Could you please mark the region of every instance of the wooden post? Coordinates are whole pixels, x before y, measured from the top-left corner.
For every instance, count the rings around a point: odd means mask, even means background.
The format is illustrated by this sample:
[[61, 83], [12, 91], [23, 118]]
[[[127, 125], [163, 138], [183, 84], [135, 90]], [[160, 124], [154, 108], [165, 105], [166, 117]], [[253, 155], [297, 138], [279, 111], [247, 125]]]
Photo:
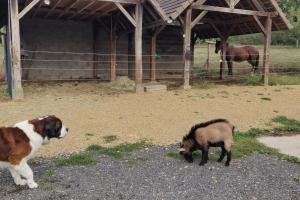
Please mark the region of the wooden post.
[[135, 89], [137, 93], [143, 92], [144, 91], [142, 85], [143, 72], [142, 63], [142, 32], [143, 12], [143, 7], [142, 3], [137, 3], [136, 6], [135, 17], [136, 21], [135, 34], [135, 81], [136, 87]]
[[190, 83], [190, 76], [191, 58], [191, 25], [192, 9], [188, 8], [186, 12], [185, 17], [184, 34], [185, 34], [184, 41], [184, 84], [183, 88], [185, 89], [189, 89], [191, 88]]
[[263, 75], [264, 85], [267, 86], [269, 85], [269, 68], [270, 50], [271, 42], [272, 24], [272, 20], [271, 16], [268, 16], [266, 21], [265, 28], [266, 32], [264, 35], [264, 52], [263, 69]]
[[296, 48], [299, 48], [299, 40], [297, 38], [296, 43]]
[[150, 80], [154, 82], [156, 79], [156, 58], [157, 42], [157, 35], [154, 30], [154, 33], [152, 34], [151, 43], [151, 57], [150, 74]]
[[220, 80], [223, 80], [223, 71], [225, 67], [226, 61], [226, 40], [227, 39], [223, 38], [221, 40], [222, 47], [220, 48], [222, 48], [221, 51], [221, 55], [220, 70]]
[[210, 67], [210, 57], [211, 45], [208, 41], [207, 52], [207, 64], [206, 67], [208, 71]]
[[22, 85], [21, 68], [21, 61], [20, 40], [20, 32], [19, 28], [18, 9], [18, 0], [9, 0], [10, 18], [11, 33], [12, 51], [12, 73], [13, 77], [12, 84], [12, 99], [16, 100], [23, 99], [24, 97]]
[[117, 38], [115, 34], [115, 32], [111, 33], [110, 41], [111, 47], [110, 45], [111, 52], [111, 56], [110, 54], [111, 60], [111, 75], [110, 79], [111, 81], [115, 81], [116, 79], [116, 44]]
[[97, 71], [98, 65], [97, 60], [98, 62], [97, 50], [98, 44], [97, 46], [98, 42], [98, 32], [97, 23], [95, 22], [93, 22], [93, 62], [94, 60], [93, 65], [93, 78], [96, 79], [97, 77]]

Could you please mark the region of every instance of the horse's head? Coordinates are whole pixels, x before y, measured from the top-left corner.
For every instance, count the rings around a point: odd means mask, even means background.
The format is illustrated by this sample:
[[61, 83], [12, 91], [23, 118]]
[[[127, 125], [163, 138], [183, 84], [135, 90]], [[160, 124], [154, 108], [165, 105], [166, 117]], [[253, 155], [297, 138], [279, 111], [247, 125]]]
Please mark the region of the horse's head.
[[189, 162], [193, 162], [192, 152], [195, 150], [195, 142], [191, 139], [183, 138], [183, 140], [181, 144], [180, 142], [180, 147], [179, 154], [184, 156], [185, 160]]
[[221, 41], [217, 40], [215, 44], [215, 53], [217, 54], [221, 49]]

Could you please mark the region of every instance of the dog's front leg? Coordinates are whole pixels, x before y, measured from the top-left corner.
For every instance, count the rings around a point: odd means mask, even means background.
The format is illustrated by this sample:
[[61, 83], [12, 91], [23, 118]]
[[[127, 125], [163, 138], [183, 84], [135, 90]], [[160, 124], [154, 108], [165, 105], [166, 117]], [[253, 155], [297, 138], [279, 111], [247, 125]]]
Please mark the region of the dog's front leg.
[[16, 185], [26, 185], [27, 181], [24, 179], [22, 179], [20, 175], [14, 168], [10, 167], [9, 170], [13, 178]]
[[21, 162], [20, 165], [15, 166], [15, 170], [22, 176], [26, 179], [28, 187], [32, 189], [33, 188], [37, 188], [38, 186], [38, 184], [34, 181], [33, 176], [33, 172], [29, 166], [26, 162]]

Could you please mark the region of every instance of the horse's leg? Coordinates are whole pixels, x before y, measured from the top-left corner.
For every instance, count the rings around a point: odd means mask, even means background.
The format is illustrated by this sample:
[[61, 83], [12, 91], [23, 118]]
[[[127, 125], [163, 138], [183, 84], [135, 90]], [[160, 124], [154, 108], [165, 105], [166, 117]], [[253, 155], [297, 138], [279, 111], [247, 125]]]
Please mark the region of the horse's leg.
[[233, 75], [233, 69], [232, 71], [233, 63], [233, 62], [229, 60], [227, 61], [228, 67], [228, 75]]

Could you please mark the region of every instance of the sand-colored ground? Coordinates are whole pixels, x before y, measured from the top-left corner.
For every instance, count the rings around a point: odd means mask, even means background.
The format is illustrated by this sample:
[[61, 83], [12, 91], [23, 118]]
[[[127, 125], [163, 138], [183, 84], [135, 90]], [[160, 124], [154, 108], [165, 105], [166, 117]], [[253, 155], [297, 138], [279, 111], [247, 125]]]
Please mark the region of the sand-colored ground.
[[[22, 101], [16, 102], [4, 101], [0, 102], [0, 125], [10, 125], [22, 120], [50, 114], [54, 114], [61, 118], [70, 129], [70, 133], [65, 139], [53, 142], [49, 145], [44, 147], [40, 155], [49, 156], [78, 151], [84, 149], [91, 144], [103, 144], [102, 136], [109, 135], [118, 135], [118, 142], [132, 142], [144, 138], [150, 139], [153, 143], [162, 145], [178, 142], [193, 124], [214, 118], [226, 118], [233, 122], [240, 130], [246, 130], [252, 127], [268, 128], [275, 125], [270, 122], [272, 118], [281, 115], [300, 120], [300, 86], [251, 87], [247, 86], [220, 86], [207, 90], [193, 89], [189, 91], [177, 90], [164, 93], [143, 94], [125, 93], [115, 93], [101, 87], [95, 83], [82, 83], [47, 86], [29, 86], [25, 87], [26, 98]], [[271, 100], [262, 100], [261, 97], [267, 97]]]

